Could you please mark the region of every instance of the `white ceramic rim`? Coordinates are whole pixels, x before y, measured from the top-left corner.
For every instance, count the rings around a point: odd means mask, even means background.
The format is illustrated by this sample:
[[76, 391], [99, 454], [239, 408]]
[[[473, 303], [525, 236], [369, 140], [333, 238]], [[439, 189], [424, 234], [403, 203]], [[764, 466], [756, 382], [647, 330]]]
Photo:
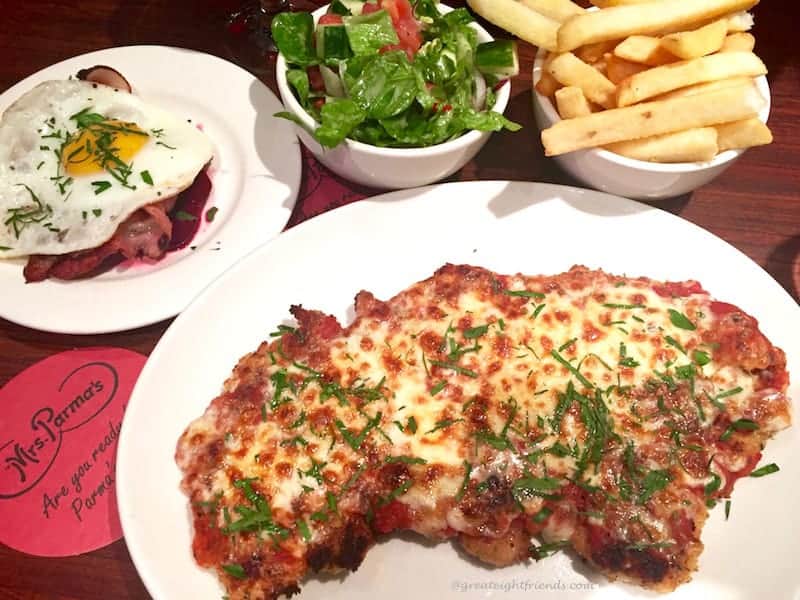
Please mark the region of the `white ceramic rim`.
[[[431, 146], [404, 148], [379, 147], [347, 138], [342, 142], [347, 146], [355, 150], [371, 153], [375, 155], [397, 158], [411, 155], [418, 156], [428, 156], [444, 154], [466, 147], [475, 142], [486, 132], [472, 130], [455, 139]], [[302, 121], [305, 128], [314, 131], [319, 125], [305, 110], [297, 100], [286, 78], [287, 64], [283, 55], [278, 53], [276, 65], [276, 78], [283, 101], [287, 108]], [[496, 101], [491, 111], [504, 114], [510, 98], [510, 80], [506, 80], [501, 87], [497, 90]], [[470, 26], [477, 30], [480, 42], [494, 40], [487, 30], [474, 21]], [[315, 22], [326, 13], [329, 5], [325, 5], [312, 12]], [[438, 4], [442, 13], [451, 12], [453, 8], [443, 4]]]
[[[699, 162], [665, 163], [657, 163], [628, 158], [601, 148], [589, 148], [577, 151], [584, 152], [623, 166], [636, 169], [661, 173], [686, 173], [709, 169], [731, 162], [745, 152], [748, 148], [727, 150], [714, 157], [711, 161]], [[543, 64], [547, 50], [540, 47], [536, 55], [532, 75], [532, 92], [535, 100], [541, 107], [550, 122], [555, 123], [562, 120], [549, 99], [538, 92], [535, 87], [541, 77]], [[770, 112], [771, 98], [768, 82], [765, 76], [754, 78], [758, 89], [764, 97], [767, 104], [759, 111], [758, 118], [766, 124]]]

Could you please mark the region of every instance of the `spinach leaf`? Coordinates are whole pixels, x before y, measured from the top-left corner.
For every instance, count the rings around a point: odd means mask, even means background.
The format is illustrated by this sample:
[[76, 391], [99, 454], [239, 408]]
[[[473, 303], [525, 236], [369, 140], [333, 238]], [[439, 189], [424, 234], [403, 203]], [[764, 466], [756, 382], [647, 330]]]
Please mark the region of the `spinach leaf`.
[[416, 97], [417, 89], [417, 80], [405, 53], [401, 51], [394, 51], [378, 55], [369, 63], [365, 66], [361, 74], [348, 88], [349, 95], [370, 117], [378, 119], [387, 118], [397, 114], [407, 109]]
[[273, 38], [279, 50], [284, 56], [288, 63], [299, 66], [307, 66], [317, 64], [318, 60], [313, 46], [314, 22], [311, 14], [302, 12], [284, 12], [276, 15], [272, 20], [271, 27]]
[[328, 102], [321, 108], [321, 125], [315, 132], [315, 137], [321, 145], [332, 148], [342, 142], [356, 126], [363, 122], [367, 115], [355, 102], [349, 99], [342, 99]]
[[291, 68], [287, 70], [286, 76], [288, 82], [295, 90], [300, 101], [303, 106], [307, 105], [310, 92], [310, 86], [308, 74], [304, 69]]
[[388, 12], [381, 10], [370, 14], [348, 17], [343, 19], [351, 47], [355, 55], [372, 55], [385, 46], [400, 43]]

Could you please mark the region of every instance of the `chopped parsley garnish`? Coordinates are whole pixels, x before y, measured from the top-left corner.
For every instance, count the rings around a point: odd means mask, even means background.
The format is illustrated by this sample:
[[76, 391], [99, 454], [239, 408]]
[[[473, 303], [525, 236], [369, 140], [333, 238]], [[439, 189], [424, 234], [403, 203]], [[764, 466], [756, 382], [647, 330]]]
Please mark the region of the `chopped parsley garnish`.
[[543, 507], [540, 511], [535, 514], [532, 518], [535, 523], [540, 524], [544, 522], [552, 513], [553, 511], [547, 507]]
[[641, 364], [633, 358], [627, 355], [627, 350], [626, 346], [624, 342], [620, 342], [619, 353], [620, 358], [617, 365], [621, 366], [633, 368], [637, 367]]
[[328, 509], [331, 513], [336, 514], [338, 513], [338, 502], [336, 496], [332, 492], [328, 491], [326, 493], [326, 501]]
[[218, 207], [214, 206], [213, 206], [206, 211], [205, 216], [206, 221], [209, 223], [213, 222], [215, 218], [218, 211]]
[[674, 347], [679, 350], [682, 354], [686, 355], [687, 353], [683, 346], [675, 339], [668, 335], [665, 337], [665, 341], [670, 345]]
[[301, 425], [305, 423], [307, 416], [305, 411], [302, 411], [300, 415], [296, 418], [296, 420], [292, 422], [289, 426], [290, 429], [294, 429], [301, 426]]
[[475, 339], [483, 336], [488, 332], [489, 324], [471, 328], [464, 331], [463, 335], [465, 339]]
[[[67, 156], [67, 163], [81, 163], [89, 161], [98, 165], [127, 189], [137, 189], [127, 181], [132, 173], [132, 166], [119, 158], [119, 149], [116, 143], [118, 134], [135, 135], [149, 137], [147, 133], [136, 128], [133, 124], [114, 122], [99, 114], [90, 111], [94, 110], [90, 107], [72, 115], [70, 119], [75, 122], [79, 130], [83, 130], [88, 132], [85, 138], [85, 143], [80, 143], [78, 148]], [[72, 134], [68, 133], [56, 153], [61, 156], [66, 148], [77, 141], [82, 140], [83, 133]]]
[[459, 419], [446, 419], [437, 421], [434, 427], [430, 430], [424, 433], [429, 434], [445, 428], [449, 427], [454, 424], [465, 421], [460, 417]]
[[411, 432], [411, 434], [415, 434], [417, 430], [417, 424], [416, 419], [412, 416], [411, 416], [407, 418], [406, 429], [407, 430]]
[[543, 303], [536, 306], [536, 307], [531, 314], [531, 319], [535, 319], [544, 309], [547, 305]]
[[676, 309], [669, 308], [668, 311], [670, 318], [671, 323], [675, 326], [681, 329], [692, 331], [694, 331], [696, 328], [695, 324], [690, 321], [687, 316], [675, 310]]
[[749, 476], [752, 477], [762, 477], [779, 471], [780, 470], [777, 464], [771, 463], [753, 471]]
[[439, 368], [451, 370], [459, 374], [469, 377], [473, 378], [477, 378], [478, 374], [474, 371], [470, 370], [452, 362], [448, 362], [435, 360], [429, 360], [430, 364]]
[[724, 411], [726, 407], [724, 403], [720, 402], [720, 400], [739, 393], [744, 389], [738, 386], [735, 388], [733, 388], [720, 393], [713, 397], [710, 397], [706, 392], [706, 395], [710, 401], [719, 409]]
[[531, 545], [529, 548], [529, 554], [536, 562], [550, 556], [569, 546], [569, 542], [565, 540], [549, 543], [543, 543], [539, 545]]
[[302, 519], [298, 519], [296, 523], [298, 531], [303, 539], [304, 541], [308, 542], [312, 539], [312, 535], [309, 527], [307, 523]]
[[731, 507], [731, 501], [732, 500], [728, 499], [725, 502], [724, 511], [725, 517], [726, 522], [729, 518]]
[[8, 216], [3, 225], [11, 225], [14, 230], [15, 236], [18, 240], [21, 232], [29, 225], [43, 222], [52, 215], [52, 208], [48, 205], [43, 204], [30, 187], [24, 184], [18, 184], [27, 190], [33, 203], [14, 208], [7, 209]]
[[656, 492], [664, 489], [668, 485], [672, 478], [668, 471], [664, 470], [652, 470], [647, 473], [643, 479], [641, 485], [641, 490], [638, 499], [638, 504], [645, 504], [652, 496]]
[[522, 290], [505, 290], [503, 293], [506, 295], [516, 297], [522, 297], [538, 299], [543, 299], [547, 296], [544, 293], [532, 291]]
[[183, 210], [178, 210], [174, 215], [175, 218], [180, 221], [196, 221], [197, 217], [190, 213]]
[[626, 545], [626, 549], [637, 551], [642, 551], [648, 549], [661, 549], [669, 547], [674, 545], [674, 542], [637, 542]]
[[470, 477], [472, 470], [472, 464], [465, 460], [464, 459], [463, 464], [465, 470], [465, 474], [458, 492], [455, 497], [455, 502], [460, 502], [465, 494], [468, 487]]
[[92, 212], [95, 217], [100, 217], [102, 214], [102, 209], [96, 208], [97, 209], [92, 209]]
[[693, 360], [697, 366], [701, 367], [707, 364], [712, 360], [709, 354], [704, 351], [698, 350], [694, 350], [692, 354]]
[[584, 376], [580, 372], [577, 368], [564, 358], [561, 355], [557, 350], [552, 350], [550, 355], [554, 358], [566, 368], [585, 386], [589, 388], [594, 387], [592, 383]]
[[440, 392], [446, 387], [447, 383], [445, 380], [442, 380], [432, 387], [431, 392], [431, 396], [435, 396]]
[[304, 438], [300, 436], [296, 436], [290, 439], [282, 441], [280, 444], [283, 447], [291, 446], [293, 447], [299, 445], [304, 447], [308, 446], [308, 442]]
[[711, 481], [705, 484], [704, 489], [704, 494], [707, 498], [712, 496], [716, 492], [720, 489], [722, 481], [721, 477], [717, 473], [711, 472]]
[[381, 506], [385, 505], [390, 503], [407, 492], [411, 488], [413, 484], [413, 480], [409, 479], [402, 484], [391, 491], [388, 496], [380, 499], [378, 503]]
[[247, 575], [243, 567], [238, 564], [223, 564], [222, 569], [228, 574], [237, 579], [246, 579]]
[[153, 184], [153, 180], [151, 175], [148, 170], [144, 170], [140, 172], [140, 175], [143, 181], [147, 184], [152, 186]]
[[[289, 531], [281, 526], [273, 522], [271, 510], [265, 499], [253, 489], [252, 484], [253, 479], [243, 479], [233, 481], [234, 487], [240, 489], [245, 497], [249, 502], [251, 506], [237, 505], [233, 509], [241, 518], [236, 521], [230, 521], [230, 517], [226, 517], [226, 524], [222, 531], [226, 534], [232, 534], [242, 532], [264, 531], [273, 536], [284, 539], [289, 535]], [[227, 514], [227, 506], [224, 513]]]
[[551, 477], [536, 477], [529, 475], [518, 479], [512, 484], [512, 495], [518, 502], [535, 496], [548, 498], [553, 496], [561, 487], [561, 481]]
[[385, 458], [385, 462], [389, 464], [395, 463], [412, 464], [427, 464], [428, 461], [422, 458], [406, 456], [389, 456]]
[[734, 431], [751, 431], [759, 428], [757, 423], [749, 419], [738, 419], [738, 420], [731, 422], [720, 437], [720, 441], [725, 441], [729, 439]]
[[625, 474], [620, 477], [617, 482], [619, 487], [620, 497], [624, 500], [634, 499], [639, 504], [644, 504], [657, 492], [666, 488], [672, 478], [668, 470], [652, 470], [646, 471], [636, 463], [636, 457], [633, 443], [629, 442], [626, 446], [623, 456], [623, 463]]
[[562, 352], [566, 349], [570, 347], [573, 343], [577, 341], [578, 338], [574, 337], [576, 338], [572, 338], [564, 343], [558, 348], [558, 352]]
[[300, 469], [297, 470], [305, 476], [312, 478], [318, 482], [316, 483], [323, 484], [324, 482], [323, 474], [321, 470], [327, 465], [327, 462], [321, 462], [317, 461], [313, 458], [311, 458], [312, 466], [308, 469], [304, 471]]
[[287, 333], [294, 334], [297, 330], [296, 328], [284, 325], [278, 325], [277, 330], [269, 334], [270, 337], [279, 337]]
[[632, 304], [610, 303], [603, 303], [603, 307], [607, 308], [616, 309], [620, 309], [629, 310], [646, 308], [646, 306], [642, 304]]
[[335, 421], [335, 425], [346, 442], [355, 450], [359, 450], [361, 446], [369, 434], [371, 430], [378, 426], [382, 417], [382, 413], [378, 412], [372, 419], [370, 419], [362, 430], [358, 435], [353, 435], [347, 428], [342, 421], [338, 419]]

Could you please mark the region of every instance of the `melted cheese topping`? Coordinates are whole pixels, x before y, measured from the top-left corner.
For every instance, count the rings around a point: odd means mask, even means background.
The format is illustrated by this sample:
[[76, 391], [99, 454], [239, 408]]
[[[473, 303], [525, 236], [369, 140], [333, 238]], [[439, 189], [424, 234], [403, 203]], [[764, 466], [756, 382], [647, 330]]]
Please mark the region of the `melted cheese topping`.
[[[628, 515], [663, 545], [676, 544], [668, 525], [647, 503], [668, 487], [704, 488], [716, 480], [710, 457], [730, 471], [740, 470], [748, 460], [717, 441], [770, 433], [788, 424], [788, 409], [759, 413], [759, 403], [776, 390], [760, 390], [758, 378], [739, 366], [718, 362], [710, 297], [703, 292], [672, 296], [660, 294], [651, 282], [582, 271], [574, 285], [547, 285], [547, 280], [519, 276], [493, 280], [492, 287], [464, 284], [453, 291], [425, 281], [394, 298], [386, 315], [362, 317], [326, 347], [324, 362], [312, 365], [285, 355], [279, 342], [259, 353], [259, 392], [249, 391], [248, 412], [236, 413], [217, 469], [208, 484], [193, 490], [207, 501], [221, 491], [225, 500], [242, 497], [234, 482], [254, 477], [253, 487], [268, 501], [275, 523], [294, 531], [299, 520], [309, 524], [312, 543], [319, 540], [321, 511], [334, 511], [330, 495], [343, 501], [357, 480], [369, 481], [380, 508], [396, 500], [409, 508], [417, 520], [410, 526], [428, 535], [443, 535], [446, 529], [487, 536], [489, 522], [466, 516], [464, 501], [479, 502], [488, 487], [499, 481], [511, 490], [517, 504], [507, 509], [534, 515], [566, 485], [575, 484], [632, 506]], [[215, 409], [191, 424], [183, 439], [208, 439], [219, 434], [222, 419]], [[572, 517], [548, 520], [544, 539], [561, 540], [573, 536], [576, 520]], [[389, 465], [401, 469], [393, 485], [378, 476]], [[597, 511], [588, 515], [588, 523], [603, 524], [605, 516]], [[229, 521], [220, 511], [216, 521], [223, 529]], [[188, 455], [181, 460], [186, 470], [194, 460]], [[727, 474], [721, 472], [719, 489], [725, 488]], [[183, 449], [200, 452], [200, 443]]]

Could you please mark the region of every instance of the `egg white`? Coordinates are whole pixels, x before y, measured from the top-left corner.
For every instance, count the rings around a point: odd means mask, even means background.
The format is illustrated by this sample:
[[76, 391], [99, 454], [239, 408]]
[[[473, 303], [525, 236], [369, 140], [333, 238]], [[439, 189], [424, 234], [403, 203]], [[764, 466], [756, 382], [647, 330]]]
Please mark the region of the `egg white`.
[[[37, 254], [57, 255], [97, 247], [112, 237], [120, 223], [140, 207], [172, 197], [188, 187], [214, 154], [210, 139], [193, 124], [166, 111], [143, 101], [135, 95], [106, 86], [77, 80], [43, 82], [25, 94], [7, 109], [0, 120], [0, 259]], [[136, 189], [128, 189], [104, 171], [75, 177], [65, 185], [66, 178], [50, 179], [64, 174], [55, 151], [63, 142], [64, 132], [77, 130], [76, 123], [70, 117], [86, 109], [110, 119], [134, 123], [148, 134], [147, 141], [131, 160], [132, 173], [127, 183]], [[10, 220], [16, 208], [34, 208], [44, 219], [15, 228]], [[97, 194], [97, 181], [110, 182], [110, 187]], [[60, 132], [63, 137], [52, 137]]]

